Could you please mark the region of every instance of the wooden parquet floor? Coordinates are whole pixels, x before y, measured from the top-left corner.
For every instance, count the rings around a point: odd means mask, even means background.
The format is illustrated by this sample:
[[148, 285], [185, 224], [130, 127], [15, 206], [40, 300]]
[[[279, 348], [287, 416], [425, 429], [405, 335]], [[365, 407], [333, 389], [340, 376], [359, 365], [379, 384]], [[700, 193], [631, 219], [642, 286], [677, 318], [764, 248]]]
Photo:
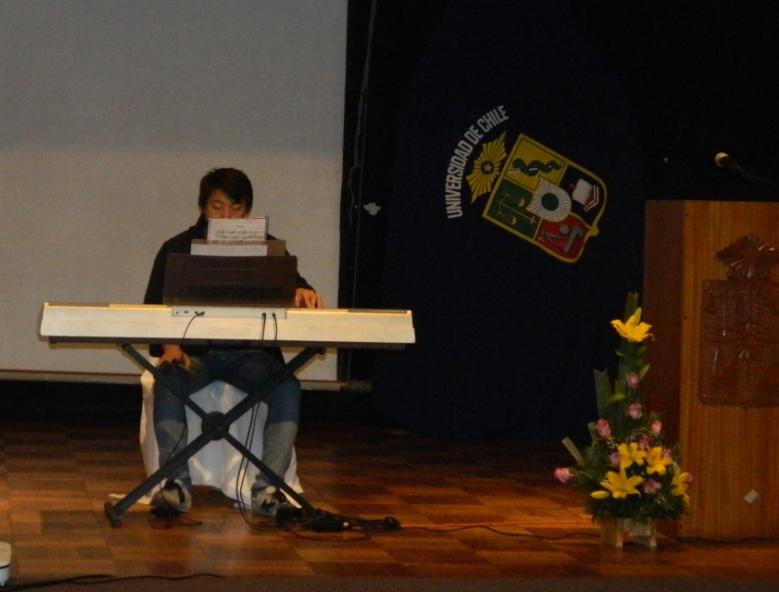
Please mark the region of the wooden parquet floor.
[[[513, 577], [779, 578], [779, 542], [757, 541], [732, 544], [662, 539], [658, 551], [628, 545], [622, 551], [602, 545], [575, 492], [555, 483], [551, 476], [554, 466], [569, 462], [559, 444], [510, 441], [459, 443], [377, 428], [312, 422], [304, 423], [298, 442], [300, 473], [308, 500], [322, 509], [373, 519], [393, 514], [405, 525], [399, 532], [321, 534], [287, 531], [262, 522], [251, 528], [222, 493], [195, 487], [193, 511], [183, 520], [168, 522], [150, 518], [147, 507], [137, 505], [126, 514], [123, 527], [114, 530], [103, 516], [103, 502], [112, 494], [127, 491], [144, 477], [135, 422], [0, 420], [0, 540], [13, 543], [13, 575], [24, 580], [94, 574], [125, 576], [148, 574], [179, 575], [207, 572], [232, 576], [300, 576], [500, 578]], [[475, 526], [491, 525], [495, 531]]]

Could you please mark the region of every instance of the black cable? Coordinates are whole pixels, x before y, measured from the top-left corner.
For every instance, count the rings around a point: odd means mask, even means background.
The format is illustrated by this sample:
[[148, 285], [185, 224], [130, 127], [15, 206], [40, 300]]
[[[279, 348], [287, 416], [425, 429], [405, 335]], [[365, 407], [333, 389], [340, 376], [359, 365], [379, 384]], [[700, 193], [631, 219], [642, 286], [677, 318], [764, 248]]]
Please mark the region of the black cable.
[[[246, 521], [244, 514], [244, 505], [242, 492], [243, 488], [246, 470], [246, 464], [245, 466], [246, 459], [242, 455], [237, 471], [234, 486], [234, 496], [242, 517]], [[247, 445], [245, 441], [243, 445]]]
[[[175, 517], [180, 514], [177, 509], [170, 505], [165, 497], [160, 494], [160, 497], [167, 507], [165, 510], [157, 509], [157, 517], [169, 519]], [[185, 340], [188, 332], [195, 319], [206, 315], [206, 311], [195, 311], [185, 328], [181, 339]], [[167, 462], [183, 442], [184, 434], [187, 433], [186, 424], [186, 416], [184, 422], [184, 427], [178, 439], [165, 461]], [[180, 364], [175, 360], [167, 363], [173, 368], [177, 368]], [[160, 528], [153, 525], [150, 519], [150, 525], [154, 528]], [[192, 525], [201, 524], [198, 522], [192, 521]], [[167, 526], [161, 528], [170, 528], [170, 525]], [[152, 508], [152, 514], [156, 509]]]
[[[367, 135], [365, 131], [367, 124], [368, 103], [367, 98], [370, 75], [370, 66], [377, 8], [376, 0], [371, 0], [368, 28], [368, 36], [357, 110], [357, 116], [355, 127], [353, 153], [353, 160], [348, 172], [346, 185], [349, 191], [350, 203], [348, 215], [349, 227], [353, 226], [353, 211], [358, 210], [357, 231], [359, 233], [359, 207], [355, 202], [362, 197], [362, 189], [364, 177], [364, 161]], [[359, 168], [360, 174], [358, 191], [359, 195], [355, 195], [353, 183], [355, 174]], [[359, 243], [359, 235], [356, 239]]]
[[272, 317], [274, 322], [274, 336], [273, 340], [274, 344], [277, 341], [278, 337], [278, 320], [276, 316], [276, 312], [272, 313]]
[[124, 581], [147, 580], [159, 580], [174, 581], [191, 579], [201, 577], [210, 577], [223, 579], [227, 576], [206, 572], [178, 576], [169, 576], [149, 574], [150, 575], [130, 576], [124, 576], [120, 577], [107, 574], [91, 574], [51, 580], [47, 580], [15, 584], [11, 583], [1, 588], [5, 592], [10, 592], [22, 590], [28, 590], [53, 586], [63, 584], [95, 585], [112, 583]]
[[267, 313], [263, 311], [262, 315], [262, 319], [261, 332], [259, 338], [260, 341], [264, 341], [265, 332], [267, 317]]
[[[555, 542], [574, 537], [589, 537], [596, 538], [600, 537], [600, 532], [576, 531], [570, 532], [558, 537], [543, 536], [530, 533], [518, 533], [503, 531], [489, 524], [473, 524], [469, 525], [445, 527], [425, 526], [404, 526], [403, 530], [415, 530], [431, 532], [458, 532], [470, 529], [482, 529], [504, 536]], [[750, 537], [742, 539], [716, 539], [696, 537], [673, 538], [667, 537], [667, 539], [681, 544], [686, 543], [694, 544], [699, 543], [707, 543], [720, 545], [735, 545], [755, 542], [772, 543], [779, 544], [779, 537]]]
[[[368, 94], [370, 75], [370, 66], [372, 55], [377, 7], [377, 0], [371, 0], [365, 58], [362, 74], [355, 126], [353, 153], [353, 160], [348, 172], [345, 184], [349, 199], [349, 203], [347, 216], [348, 222], [347, 227], [354, 237], [349, 304], [351, 308], [356, 308], [356, 303], [360, 258], [362, 207], [367, 139]], [[348, 351], [346, 355], [346, 364], [345, 373], [348, 380], [351, 376], [352, 352]], [[356, 190], [354, 184], [354, 177], [359, 169], [359, 177]]]
[[195, 311], [192, 317], [186, 326], [182, 336], [182, 340], [186, 339], [187, 334], [190, 327], [196, 318], [200, 317], [205, 316], [205, 311]]
[[303, 530], [312, 531], [320, 533], [336, 533], [352, 531], [358, 531], [367, 534], [371, 532], [395, 532], [401, 530], [401, 524], [399, 520], [391, 515], [381, 519], [366, 519], [334, 513], [318, 509], [312, 513], [299, 510], [286, 513], [282, 516], [277, 514], [276, 521], [278, 526], [289, 529], [295, 534], [293, 527], [298, 527]]
[[531, 533], [518, 533], [503, 531], [493, 526], [484, 524], [485, 525], [467, 525], [459, 527], [454, 526], [445, 528], [418, 526], [405, 526], [402, 530], [416, 530], [420, 531], [444, 533], [453, 532], [459, 532], [471, 529], [483, 529], [498, 535], [503, 536], [554, 542], [578, 536], [587, 537], [600, 537], [600, 532], [590, 532], [578, 531], [570, 532], [558, 537], [551, 537], [539, 535], [535, 535]]
[[301, 534], [301, 532], [312, 532], [311, 530], [300, 528], [295, 528], [291, 526], [283, 526], [284, 530], [303, 540], [327, 542], [340, 543], [352, 542], [372, 539], [370, 532], [359, 528], [345, 530], [340, 533], [353, 533], [359, 536], [338, 537], [337, 539], [331, 536], [335, 533], [329, 532], [324, 532], [317, 535], [311, 535]]
[[[246, 457], [242, 457], [236, 477], [236, 500], [240, 514], [245, 523], [251, 528], [257, 529], [257, 521], [251, 519], [251, 514], [246, 509], [246, 505], [243, 499], [243, 489], [247, 472], [249, 467], [249, 462]], [[259, 413], [259, 402], [252, 407], [248, 430], [244, 444], [247, 450], [251, 450], [255, 433], [257, 417]]]
[[679, 543], [703, 543], [728, 545], [732, 545], [761, 542], [764, 543], [772, 543], [779, 544], [779, 538], [775, 537], [749, 537], [741, 539], [718, 539], [698, 537], [684, 537], [676, 539]]
[[[277, 515], [277, 525], [300, 539], [333, 542], [347, 542], [371, 539], [372, 532], [397, 532], [401, 530], [401, 522], [391, 515], [381, 519], [366, 519], [348, 516], [317, 509], [313, 514], [300, 511], [290, 513], [281, 521]], [[354, 536], [331, 538], [322, 535], [343, 534], [352, 532]], [[309, 536], [300, 532], [319, 533]]]

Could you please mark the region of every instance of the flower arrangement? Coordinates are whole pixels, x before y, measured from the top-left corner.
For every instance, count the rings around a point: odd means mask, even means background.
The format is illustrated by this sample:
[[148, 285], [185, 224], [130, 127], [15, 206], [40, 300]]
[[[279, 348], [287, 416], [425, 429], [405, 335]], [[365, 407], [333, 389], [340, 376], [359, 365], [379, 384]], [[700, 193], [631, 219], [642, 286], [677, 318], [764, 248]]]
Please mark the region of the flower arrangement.
[[658, 415], [647, 410], [640, 385], [650, 367], [644, 361], [646, 349], [644, 342], [651, 338], [651, 325], [641, 321], [641, 310], [636, 293], [630, 293], [627, 300], [624, 319], [610, 321], [622, 340], [618, 349], [618, 370], [613, 386], [606, 372], [595, 372], [599, 419], [590, 425], [591, 443], [582, 454], [567, 437], [563, 442], [577, 461], [577, 466], [557, 468], [554, 473], [559, 482], [575, 484], [587, 494], [587, 506], [594, 519], [620, 518], [644, 524], [656, 518], [678, 518], [690, 503], [687, 490], [692, 477], [679, 466], [677, 450], [667, 447], [663, 440], [663, 426]]

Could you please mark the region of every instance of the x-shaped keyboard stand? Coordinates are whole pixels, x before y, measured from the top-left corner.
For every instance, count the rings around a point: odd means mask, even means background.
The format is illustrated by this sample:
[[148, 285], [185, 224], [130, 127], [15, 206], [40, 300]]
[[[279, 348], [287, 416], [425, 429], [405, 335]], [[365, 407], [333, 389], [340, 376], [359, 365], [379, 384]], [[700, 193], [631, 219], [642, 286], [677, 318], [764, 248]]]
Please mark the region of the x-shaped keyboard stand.
[[[156, 471], [150, 475], [115, 504], [106, 501], [104, 508], [107, 517], [113, 527], [120, 527], [122, 523], [122, 516], [128, 509], [179, 466], [185, 463], [195, 454], [213, 440], [225, 439], [229, 443], [261, 471], [269, 483], [281, 490], [299, 505], [304, 515], [313, 515], [317, 511], [305, 498], [295, 491], [278, 475], [272, 471], [240, 441], [229, 433], [230, 425], [263, 400], [276, 388], [316, 355], [323, 352], [323, 348], [307, 347], [267, 378], [253, 393], [249, 394], [226, 413], [207, 413], [192, 401], [188, 393], [184, 394], [173, 388], [168, 389], [202, 419], [202, 433], [194, 439], [184, 448], [175, 454]], [[167, 386], [170, 384], [163, 373], [129, 343], [117, 343], [136, 363], [153, 374], [155, 380]]]

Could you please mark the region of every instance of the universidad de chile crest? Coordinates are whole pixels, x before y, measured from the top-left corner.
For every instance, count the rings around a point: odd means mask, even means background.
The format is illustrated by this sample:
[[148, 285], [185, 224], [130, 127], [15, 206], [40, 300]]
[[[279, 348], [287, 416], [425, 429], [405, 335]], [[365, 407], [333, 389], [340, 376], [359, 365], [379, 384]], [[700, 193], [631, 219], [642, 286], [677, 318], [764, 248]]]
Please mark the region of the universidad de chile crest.
[[[519, 134], [507, 153], [506, 131], [490, 140], [483, 127], [472, 126], [485, 141], [473, 146], [473, 160], [463, 170], [472, 205], [487, 195], [482, 217], [508, 232], [530, 243], [562, 261], [574, 264], [581, 257], [590, 238], [599, 235], [598, 223], [605, 209], [607, 197], [606, 186], [598, 176], [523, 133]], [[447, 196], [451, 193], [447, 182]]]

